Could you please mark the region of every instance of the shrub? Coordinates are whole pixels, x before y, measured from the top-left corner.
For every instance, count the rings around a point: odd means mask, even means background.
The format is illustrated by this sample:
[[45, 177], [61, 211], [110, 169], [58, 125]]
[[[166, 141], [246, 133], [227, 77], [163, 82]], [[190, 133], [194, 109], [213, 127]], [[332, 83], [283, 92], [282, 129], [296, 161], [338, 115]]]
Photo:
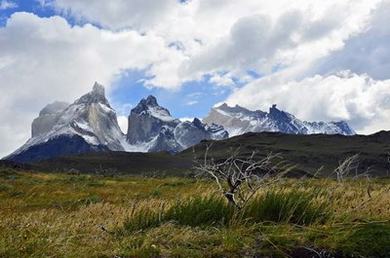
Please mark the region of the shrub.
[[321, 193], [308, 193], [300, 191], [290, 191], [286, 192], [280, 191], [270, 191], [265, 194], [255, 199], [247, 205], [243, 212], [244, 217], [254, 222], [261, 222], [268, 221], [275, 222], [292, 223], [302, 225], [306, 225], [318, 222], [324, 222], [329, 216], [329, 207], [323, 202], [316, 202], [316, 197]]

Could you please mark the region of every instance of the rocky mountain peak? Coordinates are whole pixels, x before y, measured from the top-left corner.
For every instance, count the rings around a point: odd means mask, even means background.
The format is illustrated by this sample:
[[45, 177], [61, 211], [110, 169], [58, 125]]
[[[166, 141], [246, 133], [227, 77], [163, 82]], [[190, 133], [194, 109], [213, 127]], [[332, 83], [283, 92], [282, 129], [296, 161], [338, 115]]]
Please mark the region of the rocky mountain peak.
[[224, 103], [220, 105], [216, 108], [223, 109], [229, 108], [229, 106], [225, 103]]
[[200, 128], [204, 127], [204, 125], [198, 118], [194, 118], [192, 123], [193, 123], [195, 127]]
[[100, 84], [97, 82], [95, 82], [93, 86], [92, 92], [96, 95], [106, 96], [105, 95], [105, 90], [104, 86]]
[[145, 99], [144, 100], [145, 105], [150, 106], [158, 106], [157, 100], [156, 97], [152, 96], [154, 95], [150, 95]]
[[110, 107], [109, 103], [105, 96], [105, 90], [104, 86], [96, 82], [95, 82], [93, 86], [92, 91], [82, 96], [82, 97], [75, 101], [75, 104], [85, 104], [100, 103]]
[[292, 118], [289, 118], [292, 116], [287, 113], [278, 109], [276, 104], [274, 104], [270, 107], [269, 112], [269, 117], [274, 118], [272, 119], [283, 121], [287, 121], [291, 119]]
[[137, 105], [136, 107], [131, 110], [131, 113], [140, 114], [158, 115], [160, 112], [160, 115], [166, 116], [170, 116], [170, 114], [168, 110], [162, 107], [158, 104], [157, 99], [153, 95], [149, 95], [147, 98], [143, 98]]

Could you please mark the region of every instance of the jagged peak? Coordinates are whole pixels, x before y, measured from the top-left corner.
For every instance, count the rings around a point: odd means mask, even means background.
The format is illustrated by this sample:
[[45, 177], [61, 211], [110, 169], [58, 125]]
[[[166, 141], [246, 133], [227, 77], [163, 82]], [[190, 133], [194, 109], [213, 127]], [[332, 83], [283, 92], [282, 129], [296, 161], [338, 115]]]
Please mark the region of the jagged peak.
[[138, 110], [141, 111], [147, 109], [149, 107], [154, 107], [159, 106], [157, 100], [153, 95], [149, 95], [148, 97], [142, 99], [137, 105], [134, 109], [134, 110]]
[[193, 125], [199, 128], [203, 128], [204, 126], [204, 125], [201, 121], [200, 119], [196, 118], [194, 118], [192, 124], [193, 122]]
[[272, 115], [278, 115], [287, 114], [287, 113], [281, 110], [277, 107], [277, 104], [272, 104], [272, 105], [269, 109], [269, 114]]
[[150, 95], [146, 98], [143, 98], [137, 105], [136, 107], [131, 110], [130, 114], [132, 113], [139, 114], [146, 113], [156, 118], [164, 120], [169, 120], [169, 121], [173, 120], [169, 111], [169, 110], [159, 105], [156, 98], [152, 95]]
[[99, 82], [95, 82], [93, 86], [92, 92], [98, 95], [106, 96], [105, 95], [105, 89], [103, 85], [98, 83]]
[[105, 105], [110, 106], [108, 101], [105, 96], [105, 90], [104, 86], [96, 82], [95, 82], [93, 86], [92, 91], [82, 96], [82, 97], [75, 101], [75, 104], [86, 104], [97, 103], [101, 103]]
[[148, 106], [158, 106], [157, 100], [155, 96], [151, 95], [149, 95], [145, 100], [145, 104]]
[[227, 103], [222, 103], [221, 105], [215, 106], [214, 107], [214, 108], [219, 109], [228, 108], [229, 107]]
[[294, 118], [296, 117], [291, 114], [277, 108], [277, 104], [273, 104], [270, 108], [269, 110], [269, 114], [268, 114], [270, 118], [281, 121], [287, 122], [296, 119]]
[[269, 110], [270, 110], [270, 114], [271, 112], [272, 111], [281, 111], [277, 108], [277, 104], [272, 104], [272, 105]]

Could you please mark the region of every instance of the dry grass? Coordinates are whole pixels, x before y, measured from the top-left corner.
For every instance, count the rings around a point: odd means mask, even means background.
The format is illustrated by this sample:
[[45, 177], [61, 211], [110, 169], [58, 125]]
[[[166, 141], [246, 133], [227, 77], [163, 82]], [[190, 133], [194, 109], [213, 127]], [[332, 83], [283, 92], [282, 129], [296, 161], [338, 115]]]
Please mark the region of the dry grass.
[[[338, 252], [346, 257], [353, 254], [358, 254], [368, 257], [388, 257], [390, 251], [386, 246], [390, 246], [390, 185], [388, 180], [348, 180], [340, 184], [332, 180], [286, 180], [259, 192], [260, 197], [272, 188], [282, 191], [292, 190], [311, 192], [320, 189], [328, 194], [317, 197], [319, 203], [325, 201], [331, 206], [331, 218], [324, 224], [315, 224], [308, 226], [301, 226], [288, 223], [236, 223], [229, 226], [192, 227], [168, 222], [156, 227], [129, 233], [117, 234], [128, 217], [136, 211], [145, 208], [158, 210], [162, 203], [168, 206], [192, 196], [209, 196], [215, 193], [212, 182], [173, 178], [156, 178], [75, 176], [60, 174], [41, 174], [19, 173], [3, 171], [0, 176], [0, 257], [113, 257], [117, 255], [123, 257], [240, 257], [258, 255], [269, 255], [269, 257], [282, 257], [288, 254], [293, 256], [295, 249], [300, 246], [333, 252]], [[375, 246], [366, 241], [374, 241], [379, 244]], [[360, 247], [362, 241], [365, 242], [365, 249]]]

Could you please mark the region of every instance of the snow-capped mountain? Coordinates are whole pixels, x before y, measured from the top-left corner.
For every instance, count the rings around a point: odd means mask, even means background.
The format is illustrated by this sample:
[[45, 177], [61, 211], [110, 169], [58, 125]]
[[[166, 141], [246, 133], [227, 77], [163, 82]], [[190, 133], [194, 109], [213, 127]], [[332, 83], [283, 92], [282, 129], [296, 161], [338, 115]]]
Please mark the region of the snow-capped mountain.
[[228, 137], [228, 133], [220, 126], [203, 124], [200, 120], [195, 118], [192, 122], [183, 122], [178, 119], [173, 118], [168, 110], [158, 105], [156, 98], [152, 96], [142, 100], [130, 113], [128, 131], [127, 135], [123, 134], [118, 124], [116, 115], [105, 96], [104, 86], [95, 83], [91, 92], [87, 93], [72, 104], [61, 102], [55, 102], [44, 107], [32, 124], [32, 137], [21, 147], [4, 159], [20, 162], [29, 162], [42, 160], [60, 156], [78, 154], [87, 152], [104, 151], [154, 152], [159, 151], [177, 152], [185, 149], [205, 139], [223, 139]]
[[228, 131], [230, 136], [239, 135], [248, 132], [280, 132], [290, 134], [330, 134], [351, 135], [355, 134], [354, 130], [344, 121], [336, 122], [312, 122], [302, 121], [288, 113], [280, 110], [274, 105], [270, 108], [268, 113], [259, 110], [253, 111], [247, 109], [239, 106], [231, 107], [226, 104], [225, 104], [212, 108], [207, 117], [203, 119], [203, 122], [208, 123], [213, 123], [221, 125]]
[[39, 117], [34, 120], [32, 126], [32, 137], [21, 147], [5, 159], [22, 162], [26, 162], [40, 160], [63, 155], [83, 153], [83, 152], [113, 150], [117, 151], [124, 150], [122, 143], [125, 138], [117, 122], [116, 113], [111, 107], [106, 98], [103, 86], [95, 83], [92, 91], [83, 96], [70, 105], [62, 102], [57, 102], [48, 105], [40, 112]]
[[102, 85], [95, 83], [91, 92], [84, 95], [72, 104], [61, 102], [55, 102], [42, 109], [37, 118], [33, 121], [31, 130], [32, 136], [25, 144], [5, 159], [20, 162], [32, 162], [60, 156], [99, 151], [157, 152], [158, 151], [179, 152], [196, 144], [203, 140], [219, 140], [248, 132], [260, 132], [264, 131], [294, 134], [318, 134], [316, 133], [351, 135], [356, 134], [346, 122], [310, 122], [302, 121], [288, 113], [277, 109], [275, 105], [270, 108], [269, 112], [258, 111], [251, 111], [240, 106], [230, 107], [226, 104], [213, 108], [203, 122], [196, 118], [191, 121], [182, 121], [173, 117], [167, 109], [159, 105], [155, 97], [151, 96], [141, 100], [137, 106], [131, 110], [128, 119], [128, 129], [127, 134], [122, 133], [117, 121], [116, 113], [110, 105], [105, 96], [105, 91]]
[[158, 105], [156, 98], [154, 96], [150, 96], [145, 99], [142, 99], [136, 107], [132, 109], [128, 118], [128, 130], [127, 134], [128, 150], [153, 152], [158, 151], [166, 151], [175, 152], [183, 150], [198, 143], [202, 140], [207, 139], [211, 139], [218, 140], [227, 138], [228, 134], [223, 127], [212, 124], [210, 126], [202, 123], [199, 119], [195, 118], [192, 122], [187, 121], [183, 122], [178, 119], [173, 118], [167, 109]]

